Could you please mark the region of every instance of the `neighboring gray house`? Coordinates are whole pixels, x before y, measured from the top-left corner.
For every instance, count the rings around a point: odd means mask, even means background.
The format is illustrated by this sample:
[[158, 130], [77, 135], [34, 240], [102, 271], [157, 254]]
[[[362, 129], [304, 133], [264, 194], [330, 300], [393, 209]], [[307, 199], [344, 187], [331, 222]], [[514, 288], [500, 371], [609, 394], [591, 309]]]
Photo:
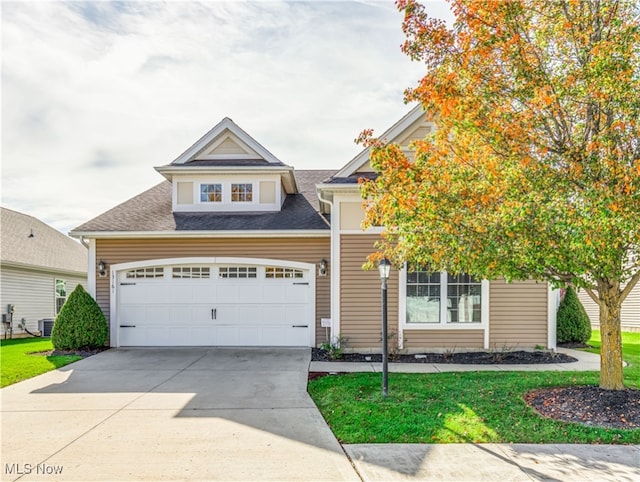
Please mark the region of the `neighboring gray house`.
[[[621, 314], [621, 326], [623, 331], [629, 331], [640, 332], [640, 285], [636, 285], [622, 305]], [[584, 307], [591, 321], [591, 324], [594, 329], [600, 329], [599, 320], [599, 307], [584, 290], [579, 290], [578, 296]]]
[[[87, 249], [81, 244], [35, 218], [6, 208], [1, 208], [0, 289], [0, 312], [3, 316], [3, 321], [8, 320], [8, 305], [14, 305], [13, 322], [13, 337], [25, 336], [24, 325], [31, 332], [38, 331], [38, 319], [55, 318], [70, 293], [81, 283], [86, 289], [87, 275]], [[2, 322], [0, 333], [3, 339], [9, 330], [9, 324]]]

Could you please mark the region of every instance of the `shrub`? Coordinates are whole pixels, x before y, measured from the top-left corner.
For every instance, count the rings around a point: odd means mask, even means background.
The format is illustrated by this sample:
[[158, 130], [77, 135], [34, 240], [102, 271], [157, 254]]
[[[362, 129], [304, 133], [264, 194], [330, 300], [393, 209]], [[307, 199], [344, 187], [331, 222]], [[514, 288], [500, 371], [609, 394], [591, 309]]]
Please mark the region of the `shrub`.
[[95, 348], [104, 346], [108, 338], [108, 326], [104, 315], [96, 302], [84, 289], [82, 285], [78, 285], [68, 298], [57, 317], [53, 326], [52, 337], [52, 342], [56, 350], [77, 350], [83, 348]]
[[559, 306], [557, 314], [557, 343], [585, 343], [591, 338], [591, 325], [590, 320], [573, 287], [569, 286], [566, 291], [565, 295]]

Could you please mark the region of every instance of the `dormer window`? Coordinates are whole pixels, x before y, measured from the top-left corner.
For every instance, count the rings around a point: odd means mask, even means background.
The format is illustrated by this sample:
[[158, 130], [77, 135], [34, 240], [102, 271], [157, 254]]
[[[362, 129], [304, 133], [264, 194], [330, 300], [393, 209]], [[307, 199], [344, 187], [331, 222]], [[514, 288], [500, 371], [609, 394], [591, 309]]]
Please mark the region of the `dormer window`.
[[222, 202], [222, 184], [201, 184], [200, 195], [200, 201], [205, 203], [208, 202], [214, 202], [218, 203]]
[[250, 183], [231, 183], [231, 202], [253, 202], [253, 185]]

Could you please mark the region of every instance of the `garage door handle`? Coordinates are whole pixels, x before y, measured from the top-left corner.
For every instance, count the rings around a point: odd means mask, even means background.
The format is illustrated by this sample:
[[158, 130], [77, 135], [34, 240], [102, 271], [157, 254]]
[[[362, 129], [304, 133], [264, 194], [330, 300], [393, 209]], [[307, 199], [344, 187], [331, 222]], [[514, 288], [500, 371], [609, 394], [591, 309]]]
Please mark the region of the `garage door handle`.
[[127, 286], [136, 285], [136, 283], [134, 282], [122, 282], [121, 281], [120, 286]]
[[294, 282], [293, 285], [307, 285], [308, 287], [309, 283], [310, 282]]
[[293, 328], [308, 328], [308, 325], [292, 325]]
[[217, 309], [212, 309], [211, 312], [211, 316], [213, 320], [216, 320], [217, 318]]
[[118, 325], [122, 328], [134, 328], [137, 326], [135, 325]]

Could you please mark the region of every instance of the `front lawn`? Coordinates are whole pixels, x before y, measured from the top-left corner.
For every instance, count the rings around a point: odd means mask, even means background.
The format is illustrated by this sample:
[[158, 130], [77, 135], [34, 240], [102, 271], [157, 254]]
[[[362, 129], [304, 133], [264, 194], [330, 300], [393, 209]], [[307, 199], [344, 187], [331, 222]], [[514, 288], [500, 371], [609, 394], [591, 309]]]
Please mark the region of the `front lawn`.
[[[385, 400], [381, 395], [381, 374], [359, 373], [321, 377], [309, 382], [309, 392], [338, 439], [344, 443], [572, 443], [640, 444], [640, 429], [629, 430], [596, 428], [543, 418], [526, 405], [523, 397], [528, 391], [545, 387], [561, 386], [598, 385], [598, 372], [541, 372], [470, 372], [427, 374], [389, 374], [389, 395]], [[629, 366], [625, 370], [625, 381], [628, 387], [640, 388], [640, 379], [638, 375], [640, 337], [625, 332], [623, 355]]]
[[28, 338], [24, 339], [0, 340], [0, 387], [4, 387], [69, 364], [82, 358], [81, 356], [72, 355], [54, 356], [46, 355], [41, 353], [53, 350], [53, 346], [50, 338]]

